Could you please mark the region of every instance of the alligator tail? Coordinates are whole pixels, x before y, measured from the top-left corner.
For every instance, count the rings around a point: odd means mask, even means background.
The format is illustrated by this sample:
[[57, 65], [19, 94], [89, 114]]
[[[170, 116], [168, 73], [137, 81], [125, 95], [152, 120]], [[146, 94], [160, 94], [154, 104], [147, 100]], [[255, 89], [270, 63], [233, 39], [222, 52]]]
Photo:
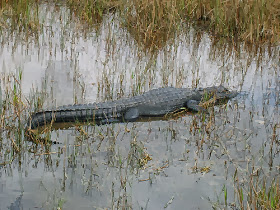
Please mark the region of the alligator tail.
[[29, 125], [31, 129], [35, 129], [38, 127], [42, 126], [56, 122], [56, 123], [65, 122], [70, 122], [83, 121], [91, 120], [91, 121], [95, 120], [95, 110], [91, 109], [84, 109], [80, 110], [58, 110], [39, 112], [37, 113], [32, 116], [31, 117], [29, 121]]

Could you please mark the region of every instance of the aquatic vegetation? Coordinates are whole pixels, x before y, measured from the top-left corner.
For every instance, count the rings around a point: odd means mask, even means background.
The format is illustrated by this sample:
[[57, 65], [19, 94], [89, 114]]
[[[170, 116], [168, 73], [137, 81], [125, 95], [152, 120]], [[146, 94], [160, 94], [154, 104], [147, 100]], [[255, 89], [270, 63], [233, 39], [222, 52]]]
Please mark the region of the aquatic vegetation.
[[83, 31], [88, 31], [92, 28], [93, 28], [97, 31], [98, 31], [102, 24], [103, 17], [107, 14], [116, 11], [121, 5], [122, 0], [112, 0], [108, 1], [104, 0], [96, 0], [90, 1], [86, 0], [69, 0], [65, 2], [67, 3], [66, 4], [69, 8], [76, 18], [74, 21], [79, 23], [83, 29]]
[[241, 209], [247, 209], [248, 207], [251, 209], [271, 209], [275, 210], [280, 208], [280, 196], [279, 179], [272, 179], [262, 174], [261, 169], [257, 169], [257, 170], [252, 172], [249, 177], [249, 181], [248, 185], [240, 185], [238, 175], [234, 176], [235, 184], [235, 188], [238, 199], [238, 202]]
[[[143, 43], [145, 48], [149, 48], [153, 50], [162, 48], [168, 40], [172, 39], [177, 30], [180, 28], [182, 23], [186, 25], [191, 25], [195, 28], [208, 32], [213, 36], [213, 39], [217, 39], [225, 38], [233, 42], [244, 41], [248, 43], [279, 43], [280, 31], [280, 26], [279, 9], [280, 5], [279, 1], [258, 0], [254, 1], [231, 1], [213, 0], [209, 1], [201, 0], [193, 0], [189, 1], [183, 0], [167, 0], [161, 1], [153, 0], [127, 1], [123, 0], [119, 1], [93, 1], [91, 2], [80, 0], [69, 0], [70, 9], [74, 11], [79, 11], [78, 15], [90, 25], [94, 19], [100, 19], [105, 11], [117, 11], [123, 20], [124, 25], [139, 44]], [[99, 18], [93, 18], [93, 15], [98, 15]]]
[[[191, 203], [196, 208], [237, 209], [279, 209], [279, 133], [279, 45], [279, 1], [257, 0], [253, 1], [189, 0], [145, 0], [93, 1], [85, 0], [49, 1], [15, 0], [11, 1], [0, 1], [0, 31], [1, 35], [0, 68], [0, 209], [8, 207], [54, 209], [103, 208], [118, 209], [149, 209], [153, 207], [180, 209]], [[217, 99], [214, 95], [205, 94], [201, 105], [209, 111], [190, 115], [185, 108], [155, 120], [142, 119], [137, 122], [111, 124], [98, 126], [94, 123], [49, 125], [29, 136], [25, 134], [27, 120], [34, 112], [63, 105], [107, 101], [137, 95], [155, 88], [168, 86], [193, 88], [206, 87], [220, 84], [238, 91], [240, 95], [221, 106], [213, 106]]]
[[[180, 30], [184, 30], [188, 31], [190, 27], [194, 28], [198, 31], [203, 31], [209, 33], [212, 39], [218, 41], [225, 39], [233, 43], [237, 43], [244, 40], [248, 46], [265, 44], [274, 45], [279, 43], [280, 32], [279, 1], [258, 0], [252, 1], [231, 1], [213, 0], [209, 1], [201, 0], [166, 0], [162, 1], [152, 0], [129, 1], [123, 0], [112, 0], [108, 1], [100, 0], [91, 1], [85, 0], [67, 0], [65, 4], [67, 5], [74, 16], [73, 21], [80, 24], [84, 31], [89, 31], [90, 27], [98, 31], [101, 25], [104, 15], [111, 13], [116, 13], [126, 31], [127, 30], [140, 46], [150, 51], [156, 51], [160, 49], [173, 39]], [[7, 31], [2, 29], [9, 29], [9, 34], [13, 31], [25, 33], [25, 39], [35, 35], [38, 39], [38, 35], [42, 30], [43, 21], [39, 17], [39, 2], [32, 0], [24, 0], [22, 1], [3, 1], [0, 6], [0, 29], [2, 33]], [[61, 5], [61, 1], [54, 1], [53, 4]]]
[[[26, 40], [30, 37], [34, 36], [38, 36], [41, 29], [41, 24], [39, 18], [38, 1], [32, 0], [22, 0], [18, 1], [17, 0], [13, 1], [1, 1], [0, 6], [0, 34], [6, 33], [8, 32], [11, 36], [14, 32], [23, 34], [21, 38]], [[5, 36], [6, 40], [9, 36]]]

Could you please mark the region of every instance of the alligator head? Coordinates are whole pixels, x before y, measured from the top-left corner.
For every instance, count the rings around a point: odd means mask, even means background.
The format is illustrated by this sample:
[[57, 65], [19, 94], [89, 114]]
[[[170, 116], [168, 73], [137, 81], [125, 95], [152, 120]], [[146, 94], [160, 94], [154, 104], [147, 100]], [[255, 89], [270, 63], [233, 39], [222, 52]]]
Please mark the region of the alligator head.
[[218, 99], [229, 99], [235, 97], [237, 95], [237, 91], [231, 91], [224, 87], [225, 86], [219, 85], [221, 86], [214, 86], [206, 88], [199, 88], [198, 91], [201, 92], [202, 95], [208, 94], [209, 95], [216, 95], [214, 96]]
[[234, 97], [238, 94], [237, 91], [231, 91], [224, 87], [220, 85], [221, 86], [214, 86], [206, 88], [198, 88], [197, 91], [198, 91], [201, 98], [201, 103], [205, 103], [211, 102], [212, 104], [216, 104], [223, 103], [230, 99]]

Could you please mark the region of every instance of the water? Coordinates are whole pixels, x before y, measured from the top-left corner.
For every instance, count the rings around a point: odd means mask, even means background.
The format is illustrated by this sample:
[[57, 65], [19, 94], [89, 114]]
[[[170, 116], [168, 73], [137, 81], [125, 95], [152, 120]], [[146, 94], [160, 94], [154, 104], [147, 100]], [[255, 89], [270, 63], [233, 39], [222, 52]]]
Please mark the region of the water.
[[[169, 85], [179, 87], [205, 87], [222, 84], [230, 89], [240, 91], [240, 95], [233, 99], [225, 106], [216, 107], [207, 115], [189, 115], [173, 120], [115, 124], [98, 126], [73, 127], [52, 131], [50, 139], [59, 143], [47, 146], [26, 141], [22, 142], [21, 153], [10, 160], [7, 145], [12, 145], [12, 141], [5, 132], [1, 133], [0, 166], [0, 209], [52, 209], [56, 208], [75, 209], [131, 208], [138, 209], [193, 209], [225, 208], [224, 189], [227, 189], [227, 204], [230, 209], [238, 202], [234, 190], [237, 173], [239, 185], [245, 186], [249, 182], [251, 173], [258, 171], [260, 177], [279, 178], [279, 86], [279, 47], [272, 48], [272, 54], [267, 50], [253, 54], [248, 53], [242, 44], [238, 53], [230, 48], [216, 51], [208, 34], [203, 34], [199, 43], [196, 39], [196, 31], [184, 29], [177, 34], [176, 38], [154, 54], [144, 52], [120, 23], [117, 15], [107, 14], [98, 30], [91, 29], [85, 33], [79, 28], [79, 24], [71, 19], [69, 10], [63, 6], [57, 8], [50, 4], [42, 4], [39, 9], [44, 30], [37, 40], [26, 42], [17, 40], [17, 36], [2, 44], [0, 55], [0, 73], [3, 98], [8, 75], [13, 73], [17, 76], [22, 70], [21, 93], [27, 99], [37, 91], [44, 94], [43, 109], [73, 103], [86, 103], [126, 97], [155, 88]], [[153, 158], [145, 164], [140, 164], [139, 160], [145, 160], [146, 155]]]

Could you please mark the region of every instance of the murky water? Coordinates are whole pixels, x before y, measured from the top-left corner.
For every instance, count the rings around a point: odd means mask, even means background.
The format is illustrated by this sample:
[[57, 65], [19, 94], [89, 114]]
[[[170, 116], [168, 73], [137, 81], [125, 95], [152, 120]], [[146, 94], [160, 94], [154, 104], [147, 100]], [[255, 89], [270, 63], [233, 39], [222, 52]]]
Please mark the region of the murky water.
[[[196, 42], [195, 30], [179, 32], [175, 40], [153, 55], [143, 52], [127, 31], [120, 23], [117, 16], [108, 14], [104, 19], [98, 31], [89, 31], [86, 35], [79, 31], [79, 25], [70, 19], [69, 11], [63, 6], [59, 9], [51, 5], [40, 5], [41, 20], [44, 24], [43, 32], [37, 41], [17, 42], [16, 38], [2, 44], [0, 54], [0, 73], [2, 90], [5, 90], [4, 79], [11, 73], [17, 74], [22, 71], [21, 90], [26, 99], [37, 90], [45, 95], [44, 109], [65, 104], [94, 102], [126, 97], [155, 88], [169, 85], [179, 87], [204, 87], [221, 84], [233, 90], [237, 90], [241, 93], [225, 106], [216, 107], [207, 115], [189, 115], [173, 120], [115, 124], [99, 126], [84, 126], [80, 128], [73, 127], [52, 131], [50, 139], [59, 143], [46, 147], [27, 141], [23, 143], [22, 153], [11, 162], [0, 166], [0, 209], [52, 209], [56, 208], [75, 209], [117, 209], [122, 208], [145, 209], [198, 209], [225, 208], [224, 190], [227, 189], [227, 206], [232, 209], [237, 201], [234, 181], [238, 175], [238, 183], [245, 186], [250, 180], [250, 174], [257, 171], [261, 177], [279, 178], [279, 139], [280, 125], [279, 96], [280, 86], [279, 47], [273, 48], [270, 55], [267, 50], [254, 56], [247, 54], [241, 45], [240, 53], [232, 51], [221, 53], [214, 52], [209, 36], [203, 33], [200, 44]], [[0, 162], [7, 162], [4, 147], [0, 148]], [[12, 140], [1, 134], [1, 145]], [[148, 156], [153, 158], [141, 165], [138, 161]]]

